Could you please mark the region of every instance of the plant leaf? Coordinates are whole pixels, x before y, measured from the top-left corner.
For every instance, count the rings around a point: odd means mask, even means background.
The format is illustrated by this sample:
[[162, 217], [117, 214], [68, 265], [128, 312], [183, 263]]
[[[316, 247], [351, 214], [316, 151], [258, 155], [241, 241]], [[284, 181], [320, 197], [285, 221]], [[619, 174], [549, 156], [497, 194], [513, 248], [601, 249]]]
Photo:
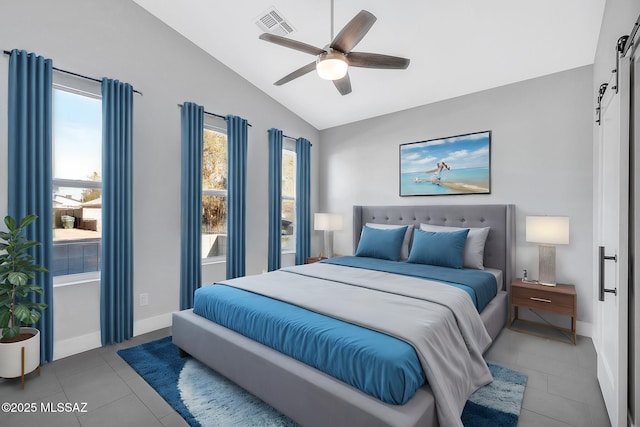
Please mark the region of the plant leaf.
[[31, 311], [24, 304], [20, 303], [15, 306], [14, 311], [14, 317], [21, 322], [25, 324], [30, 320], [31, 315]]
[[25, 286], [29, 277], [23, 272], [11, 272], [7, 277], [7, 281], [12, 284], [19, 287]]
[[16, 327], [6, 328], [2, 329], [2, 337], [5, 338], [12, 338], [18, 336], [20, 332], [20, 327], [18, 326], [14, 326]]
[[21, 299], [19, 304], [24, 307], [30, 310], [31, 309], [32, 309], [35, 303], [31, 301], [28, 299]]
[[39, 312], [35, 311], [30, 311], [30, 315], [29, 320], [24, 324], [31, 325], [37, 323], [41, 316], [41, 315]]
[[23, 250], [28, 248], [40, 245], [40, 242], [33, 241], [27, 240], [29, 241], [21, 242], [18, 246], [17, 244], [17, 248], [20, 250]]
[[16, 220], [12, 217], [8, 215], [6, 217], [5, 215], [4, 222], [5, 224], [10, 231], [14, 231], [16, 228]]
[[9, 324], [11, 317], [10, 313], [7, 309], [6, 311], [2, 311], [0, 314], [0, 328], [5, 328], [9, 326]]
[[24, 228], [30, 224], [38, 218], [38, 216], [34, 214], [30, 214], [26, 216], [20, 221], [20, 226], [19, 226], [21, 229]]

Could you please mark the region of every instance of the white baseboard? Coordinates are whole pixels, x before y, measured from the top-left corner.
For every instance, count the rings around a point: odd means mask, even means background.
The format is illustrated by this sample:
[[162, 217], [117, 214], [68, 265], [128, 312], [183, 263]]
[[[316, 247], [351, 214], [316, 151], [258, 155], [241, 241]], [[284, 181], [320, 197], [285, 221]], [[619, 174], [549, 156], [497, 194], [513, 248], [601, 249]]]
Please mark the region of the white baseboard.
[[142, 335], [143, 334], [171, 326], [172, 320], [172, 313], [170, 312], [153, 317], [136, 321], [134, 324], [134, 336]]
[[592, 338], [593, 334], [593, 327], [592, 323], [580, 321], [576, 321], [576, 326], [577, 334], [583, 336], [587, 337]]
[[[101, 347], [101, 334], [99, 330], [88, 334], [62, 340], [56, 340], [54, 343], [54, 351], [53, 360], [57, 360], [97, 348]], [[171, 326], [172, 313], [166, 313], [161, 315], [146, 319], [139, 320], [134, 323], [134, 336], [136, 336]]]
[[101, 347], [101, 334], [99, 330], [88, 334], [63, 340], [54, 340], [54, 351], [53, 360], [57, 360], [93, 349]]

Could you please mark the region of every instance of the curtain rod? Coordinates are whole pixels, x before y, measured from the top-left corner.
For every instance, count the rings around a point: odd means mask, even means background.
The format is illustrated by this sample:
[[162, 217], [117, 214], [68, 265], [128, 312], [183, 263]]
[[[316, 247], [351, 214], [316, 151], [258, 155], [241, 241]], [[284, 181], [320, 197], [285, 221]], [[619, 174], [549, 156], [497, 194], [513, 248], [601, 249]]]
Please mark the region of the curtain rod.
[[[284, 134], [283, 133], [283, 138], [287, 138], [292, 140], [297, 141], [297, 139]], [[311, 148], [313, 145], [311, 142], [310, 144]]]
[[[296, 138], [283, 134], [282, 137], [285, 138], [295, 141], [297, 141], [297, 138]], [[310, 146], [312, 146], [314, 145], [310, 143]]]
[[[63, 73], [95, 82], [102, 83], [102, 80], [77, 73], [66, 70], [65, 70], [52, 66], [52, 69], [57, 71]], [[133, 89], [133, 92], [138, 94], [142, 96], [144, 94], [143, 93], [137, 90]], [[11, 51], [3, 50], [4, 55], [10, 55]]]
[[[218, 114], [205, 111], [203, 111], [204, 114], [219, 118], [225, 120], [226, 120], [226, 116], [225, 116]], [[177, 104], [181, 109], [183, 106], [183, 104]], [[249, 127], [253, 127], [251, 123], [247, 123]]]

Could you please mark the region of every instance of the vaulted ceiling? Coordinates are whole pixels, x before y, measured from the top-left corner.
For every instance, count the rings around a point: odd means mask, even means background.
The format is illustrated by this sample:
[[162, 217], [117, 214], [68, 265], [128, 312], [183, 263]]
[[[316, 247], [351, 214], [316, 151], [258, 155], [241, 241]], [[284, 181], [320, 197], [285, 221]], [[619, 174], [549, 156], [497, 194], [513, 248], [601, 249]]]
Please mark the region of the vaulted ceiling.
[[361, 0], [335, 0], [334, 23], [336, 33], [363, 8], [377, 16], [377, 21], [353, 51], [373, 52], [409, 58], [411, 63], [407, 70], [381, 70], [351, 67], [349, 71], [353, 92], [341, 97], [331, 81], [321, 80], [314, 71], [280, 87], [272, 83], [315, 59], [309, 54], [275, 45], [258, 39], [262, 31], [255, 21], [273, 6], [295, 30], [286, 37], [322, 48], [330, 42], [331, 0], [251, 0], [229, 1], [193, 0], [133, 0], [138, 4], [263, 91], [320, 130], [421, 105], [582, 66], [593, 63], [604, 8], [605, 0]]

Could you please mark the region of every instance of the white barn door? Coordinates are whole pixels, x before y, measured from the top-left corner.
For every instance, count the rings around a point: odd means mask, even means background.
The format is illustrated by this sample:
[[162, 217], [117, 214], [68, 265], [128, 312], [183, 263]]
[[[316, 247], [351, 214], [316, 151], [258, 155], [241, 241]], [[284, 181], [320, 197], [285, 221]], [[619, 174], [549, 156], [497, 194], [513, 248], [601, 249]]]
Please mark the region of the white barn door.
[[628, 307], [629, 179], [629, 136], [630, 90], [629, 61], [621, 58], [617, 92], [615, 74], [609, 83], [601, 103], [600, 133], [596, 156], [597, 176], [594, 196], [595, 200], [594, 213], [596, 237], [595, 258], [596, 271], [595, 278], [595, 320], [594, 343], [597, 353], [597, 374], [612, 427], [627, 427], [628, 319]]

